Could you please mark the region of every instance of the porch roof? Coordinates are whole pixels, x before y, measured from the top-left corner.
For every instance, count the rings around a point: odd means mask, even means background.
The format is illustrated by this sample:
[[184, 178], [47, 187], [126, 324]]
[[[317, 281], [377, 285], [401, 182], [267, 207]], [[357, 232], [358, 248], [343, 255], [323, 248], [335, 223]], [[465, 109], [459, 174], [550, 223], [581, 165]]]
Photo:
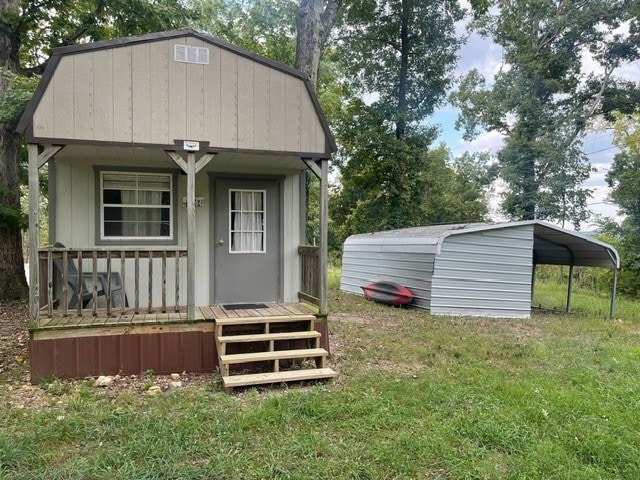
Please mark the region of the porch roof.
[[180, 150], [183, 140], [200, 141], [200, 150], [209, 152], [256, 153], [271, 155], [319, 158], [329, 158], [336, 146], [310, 81], [301, 72], [191, 29], [178, 30], [117, 39], [55, 49], [41, 81], [18, 126], [29, 143], [72, 145], [99, 145], [153, 148], [160, 150]]
[[[176, 168], [175, 164], [167, 155], [164, 150], [157, 148], [145, 148], [126, 146], [84, 145], [70, 145], [59, 151], [55, 156], [58, 160], [88, 161], [94, 164], [97, 162], [104, 165], [119, 165], [123, 166], [132, 165], [139, 167], [143, 165], [156, 166], [166, 166], [170, 168]], [[227, 171], [236, 173], [240, 170], [253, 173], [284, 174], [301, 171], [308, 167], [298, 157], [274, 153], [238, 152], [220, 152], [211, 162], [217, 172], [223, 173]]]

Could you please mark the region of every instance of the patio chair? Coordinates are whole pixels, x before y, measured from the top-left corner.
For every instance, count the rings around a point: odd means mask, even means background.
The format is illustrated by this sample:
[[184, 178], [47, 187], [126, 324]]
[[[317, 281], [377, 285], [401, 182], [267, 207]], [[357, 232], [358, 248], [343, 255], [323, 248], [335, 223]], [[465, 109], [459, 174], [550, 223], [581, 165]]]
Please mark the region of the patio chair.
[[[93, 298], [93, 272], [83, 273], [81, 281], [79, 278], [77, 267], [72, 259], [68, 257], [67, 264], [67, 281], [71, 292], [68, 305], [69, 310], [77, 307], [78, 303], [78, 294], [80, 290], [80, 280], [82, 283], [82, 308], [86, 308]], [[111, 306], [121, 306], [123, 301], [125, 306], [128, 307], [128, 301], [125, 293], [123, 292], [119, 272], [111, 272]], [[97, 282], [97, 298], [106, 298], [107, 284], [107, 272], [97, 272], [96, 278]], [[54, 266], [62, 278], [63, 275], [63, 262], [62, 258], [53, 258]], [[62, 243], [56, 242], [52, 247], [59, 248], [66, 248]]]

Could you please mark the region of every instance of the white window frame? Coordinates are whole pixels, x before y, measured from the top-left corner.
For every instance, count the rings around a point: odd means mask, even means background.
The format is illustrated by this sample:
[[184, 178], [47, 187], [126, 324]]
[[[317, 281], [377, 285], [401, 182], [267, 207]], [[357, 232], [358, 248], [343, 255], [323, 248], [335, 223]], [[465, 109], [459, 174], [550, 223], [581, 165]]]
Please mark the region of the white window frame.
[[[138, 242], [153, 241], [172, 242], [174, 239], [174, 222], [175, 224], [174, 211], [175, 198], [174, 189], [174, 175], [168, 172], [136, 171], [103, 170], [99, 172], [100, 183], [98, 195], [99, 195], [99, 202], [100, 240], [105, 242], [116, 241], [125, 241]], [[156, 205], [124, 204], [104, 204], [104, 174], [112, 175], [115, 174], [129, 177], [133, 175], [137, 177], [165, 175], [169, 180], [169, 188], [170, 200], [168, 206]], [[104, 207], [128, 207], [137, 208], [141, 207], [154, 208], [163, 208], [169, 210], [169, 236], [105, 236], [104, 230], [105, 224]]]
[[[228, 192], [228, 250], [229, 254], [263, 254], [267, 253], [267, 226], [266, 213], [267, 191], [263, 189], [230, 188]], [[232, 230], [232, 214], [235, 212], [240, 212], [255, 213], [259, 211], [255, 210], [250, 211], [246, 210], [232, 210], [232, 197], [233, 193], [262, 193], [262, 230]], [[262, 250], [232, 250], [232, 236], [234, 232], [245, 233], [262, 233]]]

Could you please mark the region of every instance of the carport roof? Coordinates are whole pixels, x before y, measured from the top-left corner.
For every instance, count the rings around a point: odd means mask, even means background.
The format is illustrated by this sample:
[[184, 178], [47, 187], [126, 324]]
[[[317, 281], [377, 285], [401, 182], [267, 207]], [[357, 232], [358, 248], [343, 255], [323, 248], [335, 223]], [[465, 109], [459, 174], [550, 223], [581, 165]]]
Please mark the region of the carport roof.
[[589, 266], [611, 268], [619, 268], [620, 264], [619, 256], [615, 248], [610, 245], [578, 232], [567, 230], [549, 223], [537, 220], [491, 224], [473, 223], [441, 225], [418, 227], [359, 235], [353, 237], [406, 238], [420, 238], [422, 242], [428, 240], [440, 244], [449, 236], [502, 229], [514, 228], [533, 225], [534, 244], [533, 259], [535, 264]]

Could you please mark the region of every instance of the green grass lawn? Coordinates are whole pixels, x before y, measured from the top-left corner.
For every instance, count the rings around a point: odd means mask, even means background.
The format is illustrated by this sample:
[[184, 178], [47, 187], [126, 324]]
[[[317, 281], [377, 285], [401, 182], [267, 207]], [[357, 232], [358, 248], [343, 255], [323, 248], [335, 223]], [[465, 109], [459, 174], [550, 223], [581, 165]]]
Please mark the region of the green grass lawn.
[[[605, 319], [609, 319], [611, 297], [609, 292], [595, 292], [573, 288], [571, 299], [571, 312], [581, 316], [588, 316]], [[536, 283], [535, 288], [533, 306], [554, 310], [561, 312], [566, 310], [567, 284], [554, 283]], [[615, 319], [640, 321], [640, 302], [633, 299], [617, 296], [616, 300]]]
[[640, 323], [637, 303], [630, 302], [628, 319], [620, 313], [617, 321], [607, 321], [598, 309], [583, 313], [576, 304], [574, 315], [543, 313], [525, 321], [433, 317], [422, 311], [383, 307], [337, 291], [337, 270], [331, 271], [330, 336], [333, 358], [330, 365], [341, 373], [333, 383], [285, 388], [253, 389], [231, 395], [223, 394], [217, 384], [175, 390], [153, 397], [127, 391], [115, 397], [92, 387], [88, 381], [56, 383], [43, 394], [44, 407], [11, 408], [6, 406], [17, 386], [10, 383], [0, 386], [0, 479], [134, 478], [277, 479], [640, 479]]

